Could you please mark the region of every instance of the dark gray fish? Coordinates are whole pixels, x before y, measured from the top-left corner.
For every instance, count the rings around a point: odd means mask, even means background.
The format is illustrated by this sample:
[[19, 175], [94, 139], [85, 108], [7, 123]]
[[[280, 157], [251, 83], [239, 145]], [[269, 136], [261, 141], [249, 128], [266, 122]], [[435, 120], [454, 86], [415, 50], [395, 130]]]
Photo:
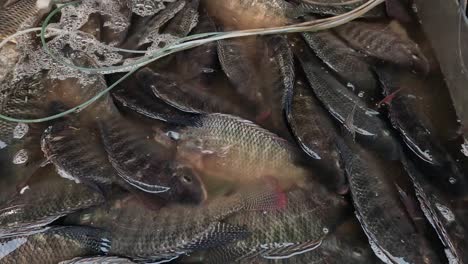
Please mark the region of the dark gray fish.
[[295, 80], [295, 76], [294, 57], [286, 37], [282, 36], [273, 36], [265, 39], [266, 61], [261, 69], [262, 70], [264, 82], [262, 86], [262, 93], [264, 98], [263, 103], [270, 113], [271, 127], [273, 127], [275, 131], [287, 131], [287, 127], [285, 119], [284, 107], [287, 94], [291, 92], [294, 86]]
[[73, 227], [50, 227], [38, 230], [32, 233], [20, 234], [16, 234], [9, 237], [0, 238], [0, 259], [1, 263], [9, 264], [24, 263], [33, 263], [54, 264], [77, 257], [93, 256], [107, 253], [110, 249], [111, 245], [110, 237], [108, 233], [98, 229], [83, 227]]
[[258, 45], [256, 38], [252, 37], [247, 38], [231, 39], [221, 40], [217, 42], [217, 48], [219, 61], [224, 72], [239, 94], [244, 95], [250, 102], [260, 102], [262, 98], [261, 92], [258, 90], [261, 86], [257, 80], [258, 70], [254, 60], [257, 55], [255, 54], [257, 45]]
[[97, 131], [83, 125], [78, 118], [74, 117], [56, 123], [48, 128], [44, 133], [41, 141], [42, 149], [46, 158], [54, 165], [59, 175], [65, 178], [70, 179], [87, 184], [104, 192], [108, 191], [110, 186], [117, 181], [117, 175], [108, 160]]
[[468, 246], [466, 239], [467, 231], [465, 224], [462, 219], [460, 219], [451, 205], [449, 199], [446, 199], [438, 189], [434, 185], [429, 182], [426, 175], [424, 175], [419, 171], [411, 160], [405, 157], [401, 160], [404, 166], [413, 183], [419, 204], [426, 218], [438, 234], [438, 236], [445, 248], [445, 253], [450, 263], [468, 263], [468, 254], [465, 250]]
[[99, 124], [102, 140], [110, 162], [115, 169], [118, 175], [126, 182], [132, 186], [144, 192], [151, 193], [171, 201], [183, 199], [190, 202], [199, 203], [206, 199], [207, 194], [202, 181], [198, 175], [188, 166], [174, 159], [175, 157], [175, 148], [171, 149], [153, 140], [151, 136], [152, 132], [146, 131], [134, 123], [130, 122], [121, 116], [117, 110], [100, 118]]
[[415, 70], [423, 74], [427, 74], [429, 72], [430, 68], [429, 62], [416, 43], [409, 39], [406, 39], [391, 31], [391, 29], [386, 25], [377, 25], [364, 22], [352, 21], [334, 29], [337, 34], [342, 38], [353, 48], [372, 58], [390, 63], [407, 68]]
[[130, 48], [135, 49], [140, 47], [144, 44], [152, 42], [156, 36], [158, 36], [162, 27], [169, 21], [176, 16], [176, 14], [182, 10], [186, 4], [186, 0], [178, 0], [170, 3], [161, 11], [157, 13], [151, 17], [144, 17], [139, 19], [136, 23], [131, 23], [133, 24], [130, 30], [129, 36], [123, 45], [124, 48]]
[[17, 32], [22, 23], [32, 18], [49, 11], [51, 6], [40, 6], [40, 10], [37, 4], [38, 0], [8, 0], [0, 6], [0, 41], [7, 37]]
[[384, 92], [388, 106], [388, 113], [393, 126], [397, 129], [408, 147], [419, 159], [423, 161], [423, 167], [427, 168], [445, 186], [452, 191], [457, 190], [457, 192], [466, 193], [468, 190], [468, 183], [466, 178], [460, 170], [457, 164], [434, 134], [434, 130], [430, 120], [417, 105], [416, 96], [411, 94], [401, 86], [404, 80], [409, 80], [413, 77], [407, 75], [400, 70], [380, 67], [376, 70], [383, 87]]
[[311, 88], [306, 84], [304, 78], [299, 78], [295, 85], [292, 96], [286, 99], [286, 112], [289, 125], [298, 143], [306, 154], [317, 160], [317, 164], [321, 165], [332, 179], [325, 180], [338, 190], [342, 189], [346, 183], [344, 171], [341, 167], [341, 161], [338, 150], [333, 142], [338, 135], [330, 119], [329, 115], [322, 107], [319, 102], [315, 97]]
[[355, 234], [357, 232], [349, 232], [348, 221], [343, 224], [334, 232], [332, 232], [324, 238], [321, 244], [317, 249], [290, 257], [291, 258], [271, 260], [263, 258], [257, 258], [250, 261], [249, 263], [256, 264], [325, 264], [340, 264], [344, 263], [355, 264], [373, 264], [380, 263], [376, 256], [373, 253], [367, 242]]
[[58, 264], [134, 264], [137, 262], [134, 262], [126, 258], [114, 257], [97, 257], [83, 258], [79, 257], [81, 258], [75, 258], [67, 261], [63, 261]]
[[244, 227], [220, 222], [226, 217], [240, 211], [251, 210], [275, 210], [283, 207], [285, 202], [285, 194], [277, 190], [275, 186], [261, 187], [256, 185], [241, 193], [237, 193], [227, 197], [217, 197], [200, 206], [173, 204], [162, 208], [158, 211], [150, 211], [137, 204], [127, 204], [109, 209], [100, 208], [86, 214], [81, 218], [84, 224], [91, 223], [95, 226], [107, 226], [113, 234], [112, 248], [110, 253], [134, 258], [155, 260], [176, 258], [180, 255], [229, 243], [236, 240], [245, 238], [251, 233]]
[[76, 183], [66, 179], [61, 178], [50, 168], [46, 168], [37, 173], [22, 187], [20, 191], [5, 204], [1, 205], [0, 210], [0, 237], [8, 233], [14, 232], [19, 230], [24, 231], [29, 229], [46, 225], [65, 215], [83, 209], [103, 203], [104, 199], [102, 195], [84, 185]]
[[378, 151], [382, 155], [390, 159], [394, 159], [398, 158], [400, 147], [395, 139], [379, 115], [379, 112], [369, 108], [359, 97], [351, 92], [324, 68], [319, 60], [316, 56], [305, 49], [298, 49], [299, 45], [295, 45], [296, 49], [296, 55], [300, 62], [307, 78], [315, 94], [332, 116], [346, 128], [351, 134], [355, 134], [358, 140], [370, 147]]
[[191, 117], [191, 114], [187, 114], [170, 107], [165, 103], [154, 96], [153, 91], [144, 85], [136, 85], [137, 81], [131, 76], [120, 85], [119, 85], [117, 89], [112, 92], [113, 97], [118, 104], [124, 108], [128, 109], [141, 115], [149, 118], [166, 122], [170, 122], [172, 120], [183, 120]]
[[226, 218], [224, 222], [235, 225], [246, 226], [251, 233], [249, 237], [226, 246], [219, 247], [207, 252], [202, 263], [236, 263], [254, 258], [275, 259], [283, 259], [308, 252], [319, 248], [328, 235], [333, 232], [346, 212], [345, 208], [346, 204], [343, 198], [334, 195], [324, 190], [322, 186], [312, 183], [304, 189], [296, 189], [287, 193], [287, 203], [284, 209], [267, 212], [260, 211], [240, 212]]
[[351, 149], [342, 141], [336, 141], [345, 164], [345, 168], [348, 178], [351, 194], [356, 211], [356, 215], [364, 231], [375, 254], [385, 263], [440, 263], [434, 253], [428, 246], [427, 242], [421, 235], [417, 233], [406, 213], [396, 193], [395, 187], [386, 174], [385, 170], [382, 166], [381, 161], [356, 145]]
[[161, 74], [154, 72], [148, 68], [144, 68], [138, 72], [136, 77], [141, 85], [147, 87], [152, 90], [154, 95], [171, 106], [181, 111], [189, 113], [224, 113], [243, 116], [247, 116], [242, 109], [221, 97], [208, 91], [191, 87], [189, 83], [178, 81], [175, 76], [171, 76], [169, 73]]
[[[291, 10], [289, 16], [293, 17], [297, 17], [306, 16], [311, 14], [332, 16], [339, 15], [349, 12], [366, 3], [367, 0], [316, 0], [300, 0], [300, 3]], [[370, 18], [382, 18], [386, 16], [385, 10], [382, 6], [378, 6], [363, 15], [363, 17]]]
[[373, 102], [380, 94], [378, 87], [377, 81], [368, 63], [362, 59], [362, 55], [349, 47], [331, 31], [320, 31], [313, 33], [302, 33], [303, 38], [320, 59], [341, 78], [343, 82], [347, 83], [347, 87], [351, 89], [355, 94], [366, 99], [367, 102]]

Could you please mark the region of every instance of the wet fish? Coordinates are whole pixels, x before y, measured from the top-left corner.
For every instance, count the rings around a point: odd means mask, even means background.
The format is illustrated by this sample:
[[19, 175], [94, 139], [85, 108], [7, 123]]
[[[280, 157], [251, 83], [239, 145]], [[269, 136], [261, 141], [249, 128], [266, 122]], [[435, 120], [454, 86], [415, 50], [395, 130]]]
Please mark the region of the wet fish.
[[136, 263], [126, 258], [114, 257], [93, 257], [89, 258], [75, 258], [71, 260], [65, 261], [60, 262], [59, 264], [132, 264]]
[[268, 259], [282, 259], [305, 253], [320, 247], [326, 236], [336, 227], [343, 215], [346, 203], [343, 199], [327, 193], [321, 187], [314, 184], [306, 189], [297, 189], [287, 193], [287, 204], [285, 209], [268, 212], [255, 211], [249, 212], [241, 212], [228, 217], [223, 221], [230, 224], [246, 226], [252, 234], [248, 238], [223, 247], [219, 247], [207, 252], [202, 263], [225, 263], [245, 261], [256, 257]]
[[225, 27], [237, 29], [248, 29], [278, 26], [284, 26], [289, 22], [287, 15], [292, 6], [289, 2], [282, 0], [223, 0], [219, 1], [215, 0], [210, 0], [205, 3], [210, 14]]
[[342, 141], [336, 141], [345, 164], [345, 168], [350, 186], [351, 195], [356, 211], [356, 215], [364, 231], [375, 254], [385, 263], [439, 263], [432, 249], [428, 248], [427, 243], [421, 235], [417, 233], [400, 202], [395, 195], [396, 191], [393, 184], [385, 173], [385, 169], [379, 165], [379, 160], [356, 145], [351, 149]]
[[444, 197], [440, 191], [428, 180], [426, 175], [424, 175], [418, 170], [413, 162], [409, 158], [405, 157], [402, 162], [413, 183], [418, 201], [423, 212], [426, 218], [438, 234], [438, 236], [445, 248], [445, 253], [450, 263], [468, 263], [468, 254], [463, 250], [468, 247], [466, 241], [466, 228], [462, 219], [460, 219], [451, 205], [450, 201]]
[[[41, 14], [47, 13], [50, 9], [51, 5], [50, 6], [51, 1], [24, 0], [8, 0], [8, 1], [1, 3], [0, 8], [0, 41], [7, 37], [15, 33], [24, 22]], [[45, 2], [47, 5], [43, 6]]]
[[218, 59], [223, 70], [226, 75], [238, 92], [252, 102], [260, 102], [262, 99], [262, 95], [258, 88], [262, 86], [256, 78], [256, 74], [259, 70], [255, 63], [254, 59], [256, 58], [256, 47], [258, 44], [256, 38], [251, 37], [249, 38], [231, 39], [221, 40], [217, 42]]
[[409, 39], [406, 39], [391, 31], [391, 29], [384, 25], [377, 25], [369, 23], [353, 21], [335, 28], [335, 32], [349, 44], [353, 48], [372, 58], [397, 65], [403, 67], [415, 70], [426, 75], [429, 71], [429, 62], [416, 43]]
[[299, 49], [300, 45], [296, 45], [296, 56], [300, 62], [307, 78], [314, 92], [317, 97], [332, 116], [346, 128], [352, 134], [356, 134], [359, 141], [376, 150], [382, 155], [389, 159], [394, 159], [398, 158], [400, 146], [379, 116], [379, 112], [369, 108], [361, 99], [346, 88], [328, 72], [323, 67], [317, 57], [305, 49]]
[[244, 227], [221, 222], [224, 218], [237, 212], [248, 210], [276, 210], [285, 206], [287, 202], [285, 194], [274, 186], [262, 187], [257, 185], [248, 190], [225, 197], [217, 197], [200, 206], [173, 204], [162, 208], [158, 211], [150, 211], [138, 205], [115, 207], [103, 214], [101, 208], [82, 217], [86, 222], [109, 227], [113, 235], [112, 248], [109, 254], [116, 254], [141, 259], [159, 260], [176, 258], [180, 255], [225, 244], [239, 239], [243, 239], [251, 233]]
[[81, 184], [77, 184], [69, 180], [61, 178], [53, 172], [52, 168], [46, 168], [41, 172], [36, 173], [32, 179], [23, 186], [20, 191], [5, 204], [1, 205], [0, 210], [0, 237], [6, 234], [19, 231], [24, 231], [33, 228], [46, 225], [65, 215], [75, 211], [83, 209], [103, 203], [104, 199], [101, 194], [96, 192]]
[[198, 175], [188, 166], [181, 162], [174, 160], [175, 154], [174, 149], [171, 149], [154, 141], [151, 137], [152, 131], [147, 133], [136, 124], [129, 121], [122, 117], [116, 109], [113, 112], [101, 117], [99, 121], [99, 126], [103, 143], [105, 148], [110, 162], [122, 179], [132, 186], [144, 192], [154, 194], [170, 201], [183, 199], [191, 202], [198, 203], [206, 199], [207, 194], [202, 181]]
[[[300, 3], [294, 7], [290, 14], [293, 17], [297, 17], [306, 16], [310, 14], [323, 15], [327, 15], [331, 16], [340, 15], [351, 11], [366, 3], [366, 0], [358, 0], [354, 1], [344, 0], [300, 0]], [[386, 16], [384, 7], [378, 6], [363, 15], [363, 17], [376, 18], [381, 18]]]
[[388, 104], [388, 108], [389, 116], [393, 126], [397, 129], [408, 147], [419, 159], [423, 161], [423, 167], [434, 173], [435, 177], [439, 178], [442, 184], [452, 191], [456, 190], [460, 193], [466, 193], [468, 187], [468, 183], [465, 177], [454, 160], [445, 149], [433, 133], [433, 127], [428, 117], [418, 108], [415, 96], [410, 93], [401, 87], [403, 80], [411, 80], [412, 77], [405, 74], [400, 70], [388, 68], [378, 68], [377, 72], [383, 87], [384, 93], [389, 99]]
[[154, 95], [171, 106], [181, 111], [189, 113], [225, 113], [246, 116], [246, 114], [237, 106], [213, 93], [192, 87], [187, 83], [178, 81], [175, 76], [171, 76], [170, 74], [161, 74], [154, 72], [148, 68], [144, 68], [137, 73], [137, 78], [141, 86], [150, 87]]
[[75, 257], [99, 255], [107, 253], [110, 249], [111, 243], [109, 234], [104, 231], [92, 228], [82, 227], [73, 227], [49, 227], [38, 230], [31, 233], [17, 234], [7, 237], [0, 238], [0, 258], [1, 262], [6, 264], [21, 263], [34, 263], [55, 264]]
[[312, 158], [317, 160], [317, 164], [321, 165], [331, 179], [326, 179], [328, 183], [338, 190], [342, 189], [345, 185], [346, 181], [344, 171], [341, 166], [341, 161], [338, 150], [333, 142], [338, 135], [331, 121], [328, 113], [321, 107], [320, 103], [315, 97], [312, 90], [307, 84], [303, 78], [299, 77], [295, 84], [292, 96], [286, 98], [286, 114], [289, 125], [298, 143], [304, 152]]
[[290, 257], [291, 258], [271, 260], [273, 259], [258, 258], [251, 260], [250, 263], [255, 264], [301, 264], [305, 263], [312, 264], [339, 264], [343, 263], [362, 264], [372, 264], [379, 263], [367, 242], [360, 241], [355, 235], [347, 230], [337, 230], [336, 232], [328, 234], [323, 240], [321, 244], [317, 249]]
[[272, 177], [277, 179], [282, 187], [286, 188], [296, 185], [303, 185], [311, 173], [300, 165], [302, 157], [296, 148], [285, 140], [247, 120], [230, 115], [214, 113], [216, 114], [203, 114], [195, 116], [184, 125], [169, 132], [169, 136], [176, 141], [178, 157], [187, 161], [204, 174], [237, 184], [244, 184], [267, 177]]
[[366, 99], [367, 102], [373, 102], [380, 95], [377, 82], [369, 64], [361, 58], [361, 54], [349, 47], [331, 31], [320, 31], [313, 33], [302, 33], [303, 37], [311, 48], [322, 61], [330, 67], [355, 94]]

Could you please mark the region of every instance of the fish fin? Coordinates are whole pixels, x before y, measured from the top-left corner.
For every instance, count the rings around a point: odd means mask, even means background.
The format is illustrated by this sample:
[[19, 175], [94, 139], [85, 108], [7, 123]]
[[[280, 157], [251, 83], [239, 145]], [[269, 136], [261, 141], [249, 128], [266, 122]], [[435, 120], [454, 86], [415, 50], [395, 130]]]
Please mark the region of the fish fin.
[[398, 94], [402, 89], [403, 88], [399, 88], [393, 91], [379, 102], [377, 104], [378, 107], [382, 106], [383, 104], [390, 105], [392, 101]]
[[283, 189], [280, 187], [279, 183], [275, 178], [266, 176], [264, 178], [267, 184], [262, 190], [258, 191], [258, 185], [257, 190], [253, 191], [244, 191], [240, 194], [242, 198], [243, 208], [246, 210], [250, 210], [254, 211], [259, 210], [274, 210], [283, 209], [287, 206], [288, 200], [287, 196]]
[[111, 234], [107, 231], [103, 229], [90, 227], [78, 226], [59, 226], [50, 228], [50, 232], [59, 234], [63, 234], [70, 238], [75, 239], [79, 241], [88, 247], [92, 248], [101, 254], [106, 254], [110, 251], [111, 247]]
[[397, 189], [400, 196], [400, 200], [401, 200], [404, 206], [405, 210], [414, 226], [418, 231], [422, 231], [420, 227], [419, 226], [418, 222], [424, 221], [424, 217], [419, 214], [417, 201], [416, 201], [411, 197], [396, 183], [395, 182], [396, 189]]
[[322, 238], [301, 243], [296, 243], [292, 244], [284, 243], [284, 246], [280, 246], [266, 252], [262, 254], [262, 257], [268, 259], [284, 259], [288, 258], [308, 252], [316, 249], [321, 246], [324, 238], [323, 236]]
[[221, 246], [238, 240], [242, 240], [250, 236], [251, 233], [246, 227], [219, 222], [213, 222], [207, 229], [201, 233], [195, 238], [190, 241], [187, 245], [184, 245], [183, 249], [188, 251], [207, 249]]

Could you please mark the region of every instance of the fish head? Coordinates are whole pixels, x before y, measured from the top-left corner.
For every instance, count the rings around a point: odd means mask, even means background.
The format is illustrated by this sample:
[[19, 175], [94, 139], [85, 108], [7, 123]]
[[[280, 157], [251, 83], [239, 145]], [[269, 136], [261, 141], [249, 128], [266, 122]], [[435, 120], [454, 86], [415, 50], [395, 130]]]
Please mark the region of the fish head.
[[174, 163], [170, 168], [171, 172], [171, 176], [170, 183], [171, 188], [168, 192], [168, 195], [181, 202], [194, 203], [198, 204], [201, 203], [207, 199], [207, 192], [205, 188], [204, 184], [201, 178], [191, 167], [178, 163]]

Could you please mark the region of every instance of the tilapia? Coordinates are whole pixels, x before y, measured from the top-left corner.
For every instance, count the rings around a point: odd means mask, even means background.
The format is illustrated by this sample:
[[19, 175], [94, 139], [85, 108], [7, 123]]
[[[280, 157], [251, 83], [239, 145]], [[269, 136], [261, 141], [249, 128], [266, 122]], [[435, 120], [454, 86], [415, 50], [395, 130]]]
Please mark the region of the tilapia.
[[51, 1], [24, 0], [7, 0], [0, 4], [0, 41], [7, 37], [15, 33], [25, 21], [38, 16], [41, 14], [47, 13], [50, 9], [51, 5], [50, 6]]
[[363, 22], [353, 21], [345, 24], [334, 29], [337, 34], [348, 43], [351, 47], [376, 60], [391, 63], [406, 68], [415, 70], [423, 74], [427, 74], [430, 69], [429, 62], [416, 43], [409, 39], [404, 38], [395, 33], [386, 25], [379, 25]]
[[468, 182], [455, 161], [444, 148], [439, 140], [434, 134], [434, 128], [430, 120], [418, 106], [417, 98], [401, 86], [404, 80], [411, 81], [414, 76], [409, 76], [401, 71], [393, 68], [385, 68], [381, 67], [376, 70], [379, 76], [384, 92], [388, 99], [388, 111], [393, 127], [399, 131], [401, 136], [408, 147], [419, 159], [423, 161], [422, 165], [428, 169], [442, 184], [452, 191], [456, 190], [460, 193], [466, 193], [468, 189]]
[[52, 168], [46, 168], [41, 172], [34, 174], [32, 179], [23, 186], [20, 191], [5, 204], [0, 207], [0, 237], [7, 233], [18, 231], [22, 231], [33, 228], [46, 225], [65, 215], [75, 211], [97, 205], [104, 202], [104, 198], [101, 194], [96, 192], [81, 184], [77, 184], [69, 180], [61, 178], [53, 172]]
[[326, 179], [326, 182], [338, 190], [342, 189], [345, 185], [346, 181], [344, 171], [341, 167], [341, 161], [338, 150], [333, 142], [338, 135], [328, 113], [322, 107], [310, 88], [302, 77], [296, 81], [292, 96], [286, 97], [286, 114], [289, 125], [298, 143], [304, 152], [312, 158], [317, 160], [317, 164], [324, 169], [327, 174], [331, 179]]
[[91, 257], [89, 258], [75, 258], [67, 261], [63, 261], [58, 264], [133, 264], [137, 263], [130, 260], [131, 259], [116, 257]]
[[341, 78], [344, 83], [347, 83], [347, 87], [351, 89], [355, 94], [366, 99], [367, 102], [372, 102], [380, 95], [377, 82], [369, 64], [363, 59], [361, 54], [349, 47], [331, 31], [319, 31], [312, 33], [302, 33], [302, 36], [310, 47], [321, 60]]
[[200, 0], [191, 0], [186, 4], [182, 10], [175, 15], [173, 19], [171, 19], [166, 27], [163, 32], [165, 34], [170, 34], [174, 36], [179, 38], [187, 36], [190, 32], [197, 24], [199, 15], [198, 11], [198, 7]]
[[[291, 17], [297, 17], [306, 16], [310, 14], [321, 15], [329, 15], [331, 16], [340, 15], [351, 11], [366, 3], [367, 0], [306, 0], [300, 0], [299, 4], [293, 8], [289, 15]], [[376, 18], [381, 18], [386, 16], [384, 7], [378, 6], [362, 15], [363, 17]]]
[[289, 2], [282, 0], [207, 0], [205, 4], [207, 7], [208, 11], [219, 23], [225, 27], [236, 29], [248, 29], [281, 26], [286, 25], [289, 21], [287, 15], [292, 6]]
[[234, 225], [242, 225], [247, 227], [252, 234], [247, 238], [229, 245], [215, 248], [204, 256], [203, 263], [225, 263], [238, 262], [257, 257], [268, 259], [282, 259], [305, 253], [320, 247], [327, 235], [335, 229], [344, 215], [346, 202], [342, 199], [324, 191], [321, 186], [313, 184], [303, 189], [293, 190], [287, 193], [287, 204], [285, 209], [267, 212], [256, 211], [248, 212], [240, 212], [226, 218], [224, 222]]
[[152, 132], [145, 133], [144, 129], [137, 124], [130, 122], [121, 116], [116, 109], [113, 112], [101, 117], [98, 123], [100, 128], [102, 140], [110, 162], [117, 172], [118, 175], [130, 185], [144, 192], [154, 194], [170, 201], [183, 199], [191, 202], [198, 203], [206, 199], [207, 195], [200, 177], [188, 166], [181, 162], [174, 160], [175, 154], [175, 149], [171, 149], [154, 141], [150, 136]]
[[288, 204], [285, 194], [272, 185], [267, 187], [255, 185], [247, 190], [239, 192], [227, 197], [217, 197], [200, 206], [173, 204], [162, 208], [158, 211], [149, 211], [140, 205], [131, 204], [127, 206], [115, 207], [109, 210], [103, 209], [97, 209], [93, 212], [89, 212], [81, 218], [87, 223], [92, 223], [96, 226], [107, 226], [112, 231], [113, 239], [110, 254], [117, 254], [121, 256], [128, 256], [133, 258], [157, 260], [166, 259], [173, 259], [183, 254], [187, 254], [196, 250], [200, 250], [226, 244], [236, 240], [245, 238], [251, 233], [244, 227], [221, 222], [224, 218], [237, 212], [248, 210], [278, 210]]
[[189, 113], [223, 113], [246, 116], [246, 114], [237, 106], [215, 94], [195, 88], [191, 87], [187, 83], [178, 81], [175, 76], [171, 76], [170, 74], [160, 74], [152, 71], [148, 68], [145, 68], [137, 72], [137, 78], [141, 86], [145, 86], [152, 89], [154, 95], [171, 106], [181, 111]]
[[54, 264], [77, 257], [91, 256], [105, 254], [110, 250], [111, 243], [109, 234], [104, 231], [92, 228], [82, 227], [70, 227], [48, 227], [29, 234], [16, 234], [9, 237], [0, 238], [0, 261], [5, 264], [28, 263], [33, 263]]
[[261, 86], [260, 82], [256, 79], [259, 69], [255, 63], [257, 41], [255, 37], [248, 37], [250, 38], [228, 39], [217, 41], [217, 49], [219, 61], [224, 72], [232, 84], [238, 92], [252, 102], [260, 102], [262, 98], [262, 93], [258, 90]]
[[267, 177], [272, 177], [278, 180], [283, 188], [288, 188], [295, 185], [302, 185], [312, 173], [302, 165], [302, 157], [298, 149], [285, 140], [247, 120], [234, 116], [216, 113], [214, 114], [203, 114], [194, 116], [183, 125], [168, 132], [169, 136], [177, 142], [177, 155], [205, 174], [236, 184], [244, 184]]
[[331, 115], [349, 131], [356, 136], [359, 141], [376, 150], [382, 155], [390, 159], [394, 159], [398, 158], [400, 147], [395, 139], [380, 116], [379, 112], [369, 108], [359, 97], [350, 91], [325, 69], [317, 57], [305, 49], [299, 49], [300, 45], [296, 45], [296, 56], [300, 62], [307, 78], [315, 94]]
[[340, 149], [340, 153], [344, 161], [356, 215], [364, 231], [375, 254], [385, 263], [440, 263], [432, 249], [428, 247], [427, 242], [421, 234], [417, 233], [400, 201], [396, 195], [395, 187], [388, 177], [389, 177], [380, 163], [379, 159], [373, 156], [356, 145], [351, 149], [342, 141], [337, 141], [337, 145]]
[[465, 224], [462, 219], [459, 218], [452, 206], [449, 199], [446, 199], [438, 189], [428, 180], [426, 175], [424, 175], [418, 170], [413, 162], [409, 158], [405, 157], [402, 162], [413, 183], [418, 201], [423, 212], [426, 218], [435, 230], [438, 236], [445, 248], [445, 253], [450, 263], [468, 263], [468, 255], [465, 250], [468, 246], [465, 238], [467, 233]]

